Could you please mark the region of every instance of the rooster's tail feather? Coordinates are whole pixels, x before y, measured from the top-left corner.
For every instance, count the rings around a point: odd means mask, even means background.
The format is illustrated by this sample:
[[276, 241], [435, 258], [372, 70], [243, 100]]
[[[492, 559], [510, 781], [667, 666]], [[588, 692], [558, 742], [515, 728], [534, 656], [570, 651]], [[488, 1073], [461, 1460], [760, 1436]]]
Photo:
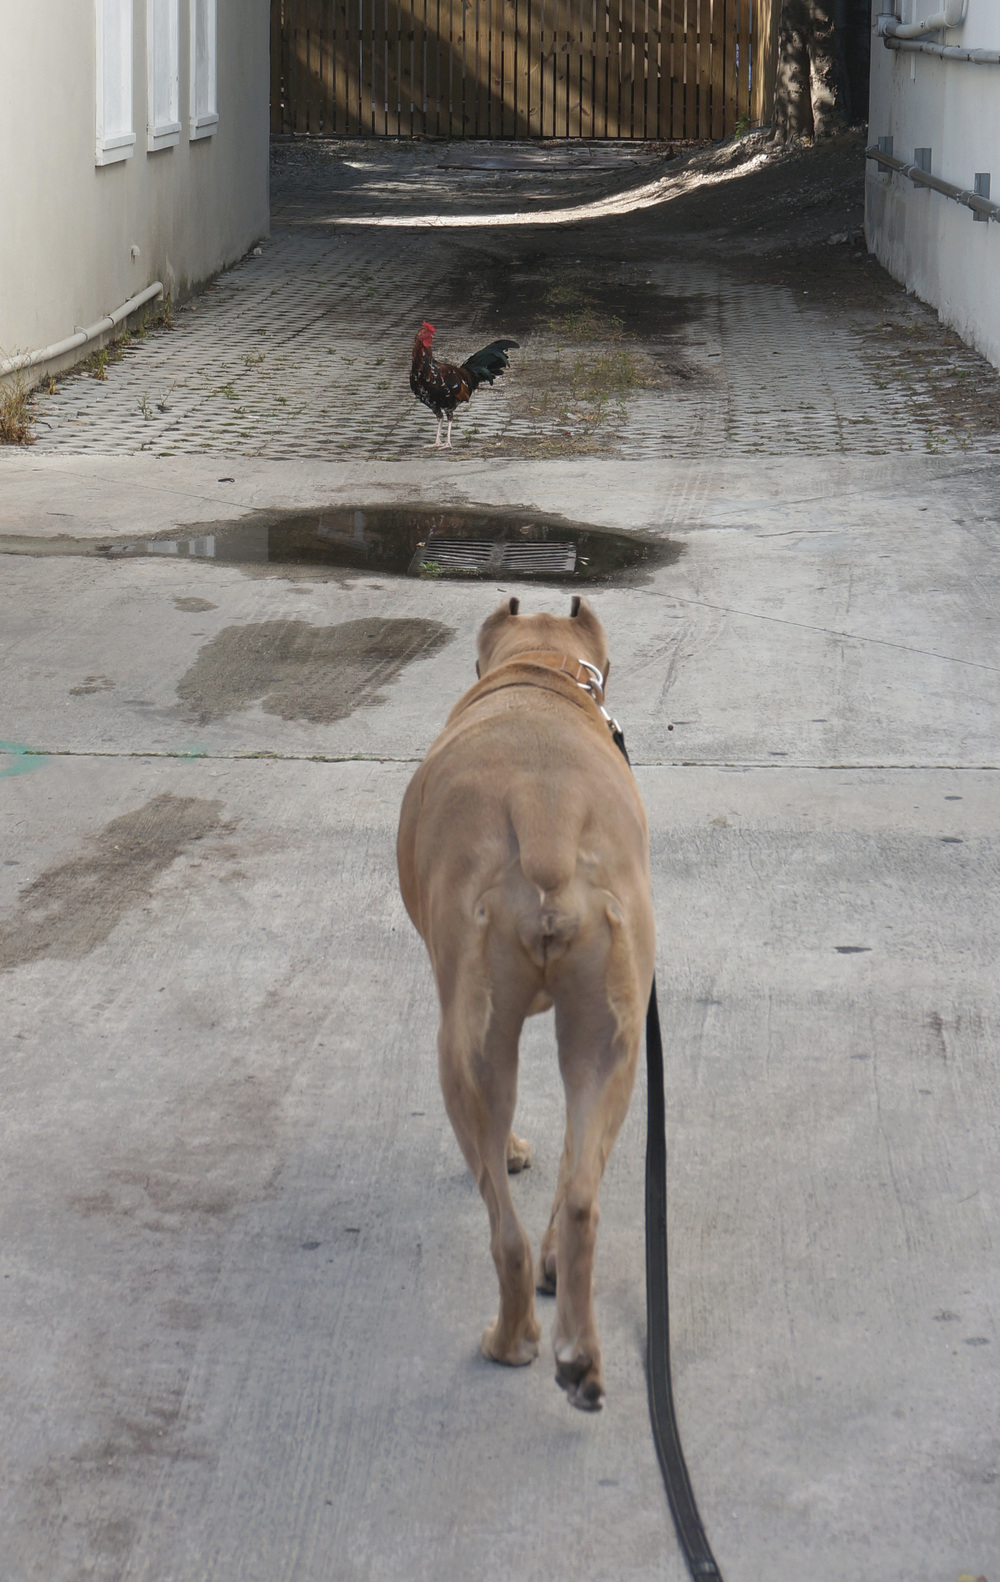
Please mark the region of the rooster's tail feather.
[[485, 382], [492, 384], [510, 365], [506, 352], [510, 349], [519, 349], [519, 343], [512, 340], [497, 340], [468, 358], [462, 365], [473, 381], [473, 387]]

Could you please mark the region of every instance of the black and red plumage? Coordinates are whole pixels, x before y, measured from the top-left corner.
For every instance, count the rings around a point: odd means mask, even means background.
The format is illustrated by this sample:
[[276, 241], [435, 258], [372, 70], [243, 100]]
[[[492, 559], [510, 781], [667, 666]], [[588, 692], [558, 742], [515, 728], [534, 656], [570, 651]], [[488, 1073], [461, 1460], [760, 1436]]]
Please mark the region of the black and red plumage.
[[[506, 352], [511, 349], [519, 349], [519, 343], [510, 339], [494, 341], [459, 365], [435, 360], [432, 349], [435, 327], [425, 322], [418, 332], [413, 345], [410, 385], [415, 396], [434, 413], [438, 420], [437, 439], [427, 448], [451, 448], [451, 430], [454, 413], [459, 404], [468, 401], [482, 382], [492, 384], [510, 365]], [[447, 437], [442, 443], [440, 430], [447, 420]]]

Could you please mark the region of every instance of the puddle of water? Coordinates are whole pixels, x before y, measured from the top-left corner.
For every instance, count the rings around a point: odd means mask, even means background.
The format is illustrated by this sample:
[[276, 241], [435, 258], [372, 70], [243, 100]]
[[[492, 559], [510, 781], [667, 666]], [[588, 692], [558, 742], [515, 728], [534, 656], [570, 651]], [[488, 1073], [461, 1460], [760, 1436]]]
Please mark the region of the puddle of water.
[[210, 524], [195, 537], [127, 541], [41, 540], [3, 540], [0, 551], [42, 554], [81, 554], [108, 558], [162, 556], [250, 565], [302, 565], [421, 578], [474, 578], [571, 582], [606, 582], [675, 562], [682, 552], [682, 544], [599, 529], [550, 514], [512, 510], [445, 509], [422, 506], [344, 507], [294, 514], [258, 514], [239, 523]]

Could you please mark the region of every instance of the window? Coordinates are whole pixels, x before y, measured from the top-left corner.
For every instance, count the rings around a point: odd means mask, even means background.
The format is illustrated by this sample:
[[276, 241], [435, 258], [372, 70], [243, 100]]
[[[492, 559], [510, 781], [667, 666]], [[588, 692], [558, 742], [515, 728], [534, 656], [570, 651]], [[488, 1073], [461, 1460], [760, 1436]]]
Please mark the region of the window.
[[147, 149], [153, 151], [176, 145], [179, 141], [180, 126], [179, 113], [179, 45], [178, 0], [147, 0], [147, 47], [148, 81]]
[[96, 165], [105, 165], [132, 157], [136, 138], [132, 121], [132, 0], [96, 0]]
[[191, 0], [190, 58], [190, 138], [194, 140], [213, 135], [218, 122], [216, 58], [217, 28], [217, 0]]

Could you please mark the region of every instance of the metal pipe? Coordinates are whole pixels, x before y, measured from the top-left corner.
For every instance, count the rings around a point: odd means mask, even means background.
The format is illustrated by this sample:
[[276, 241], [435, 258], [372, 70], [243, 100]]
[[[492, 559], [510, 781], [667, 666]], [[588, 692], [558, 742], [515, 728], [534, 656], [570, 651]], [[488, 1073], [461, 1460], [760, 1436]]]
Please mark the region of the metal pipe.
[[1000, 223], [1000, 204], [946, 181], [915, 165], [908, 163], [880, 150], [876, 144], [866, 148], [866, 157], [903, 175], [915, 183], [930, 188], [978, 213]]
[[50, 361], [87, 344], [115, 327], [147, 302], [163, 293], [163, 283], [157, 280], [142, 292], [131, 298], [114, 311], [85, 329], [78, 329], [73, 335], [39, 350], [0, 360], [0, 377], [30, 367]]
[[1000, 50], [968, 49], [959, 46], [943, 45], [919, 40], [901, 39], [897, 35], [887, 34], [883, 40], [885, 46], [891, 50], [920, 53], [941, 58], [958, 60], [981, 64], [1000, 64]]

